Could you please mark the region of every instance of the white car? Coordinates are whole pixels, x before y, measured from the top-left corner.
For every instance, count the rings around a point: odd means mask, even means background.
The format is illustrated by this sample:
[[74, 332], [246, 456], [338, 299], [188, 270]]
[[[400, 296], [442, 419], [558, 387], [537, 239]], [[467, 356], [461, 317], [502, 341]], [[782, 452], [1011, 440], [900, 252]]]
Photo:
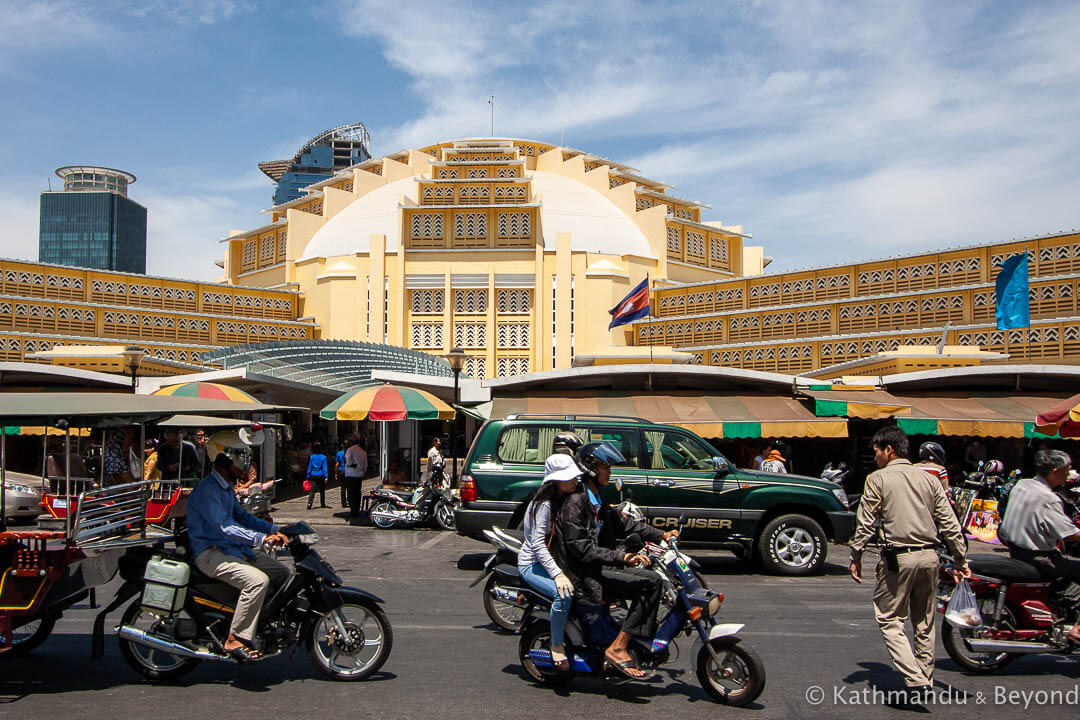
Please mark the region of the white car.
[[5, 474], [4, 509], [5, 519], [34, 519], [43, 511], [40, 504], [40, 489], [41, 479], [33, 475], [8, 471]]

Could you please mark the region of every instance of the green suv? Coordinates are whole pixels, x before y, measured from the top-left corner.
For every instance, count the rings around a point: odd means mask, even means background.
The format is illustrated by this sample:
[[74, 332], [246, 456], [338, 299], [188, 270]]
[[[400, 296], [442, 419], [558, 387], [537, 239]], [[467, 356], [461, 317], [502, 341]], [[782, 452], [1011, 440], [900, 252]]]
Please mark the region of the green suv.
[[557, 432], [571, 430], [586, 442], [607, 441], [621, 451], [627, 463], [612, 468], [612, 481], [605, 490], [605, 498], [614, 503], [632, 493], [632, 501], [643, 509], [649, 524], [661, 529], [675, 528], [683, 514], [687, 519], [681, 536], [685, 545], [729, 549], [743, 559], [758, 557], [768, 571], [786, 575], [803, 575], [818, 571], [826, 561], [827, 541], [844, 542], [851, 536], [856, 520], [841, 486], [818, 478], [737, 469], [706, 441], [686, 429], [653, 423], [641, 418], [520, 414], [486, 422], [479, 431], [465, 461], [460, 490], [461, 503], [454, 513], [458, 534], [482, 539], [482, 531], [496, 525], [505, 526], [515, 506], [529, 497], [542, 481], [545, 462]]

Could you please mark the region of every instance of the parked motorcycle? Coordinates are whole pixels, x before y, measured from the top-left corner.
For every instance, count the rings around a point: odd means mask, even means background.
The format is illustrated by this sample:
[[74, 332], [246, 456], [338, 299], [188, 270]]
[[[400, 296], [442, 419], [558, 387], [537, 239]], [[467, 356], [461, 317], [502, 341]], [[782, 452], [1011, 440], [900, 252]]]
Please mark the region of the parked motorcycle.
[[[942, 640], [948, 654], [958, 665], [973, 672], [987, 674], [997, 673], [1020, 656], [1028, 654], [1045, 654], [1068, 655], [1080, 652], [1080, 648], [1070, 643], [1065, 636], [1071, 624], [1064, 619], [1052, 599], [1054, 582], [1044, 577], [1034, 565], [1002, 555], [972, 555], [967, 558], [973, 573], [969, 583], [975, 595], [982, 623], [975, 627], [954, 626], [950, 621], [942, 623]], [[953, 566], [951, 558], [943, 556], [938, 591], [937, 611], [944, 613], [955, 586], [952, 574]]]
[[[702, 587], [687, 558], [679, 552], [677, 541], [671, 539], [658, 546], [647, 542], [640, 552], [650, 559], [648, 567], [657, 572], [663, 580], [661, 616], [656, 638], [632, 638], [628, 650], [636, 666], [648, 673], [678, 657], [676, 638], [680, 633], [695, 637], [691, 658], [700, 684], [713, 699], [728, 705], [743, 706], [753, 702], [764, 689], [766, 677], [764, 664], [754, 649], [736, 635], [745, 625], [738, 623], [716, 623], [716, 617], [724, 595]], [[550, 600], [536, 592], [527, 590], [528, 606], [522, 623], [519, 656], [528, 675], [538, 682], [550, 685], [563, 684], [578, 676], [603, 676], [605, 671], [604, 651], [618, 633], [618, 624], [613, 622], [608, 607], [602, 607], [599, 612], [573, 604], [566, 628], [566, 649], [571, 668], [564, 672], [555, 668], [550, 651]]]
[[[238, 662], [224, 647], [240, 591], [198, 571], [186, 548], [186, 538], [178, 535], [176, 551], [167, 551], [161, 546], [130, 551], [120, 560], [120, 572], [125, 581], [112, 601], [95, 619], [92, 658], [102, 657], [105, 616], [133, 597], [138, 596], [125, 610], [116, 631], [124, 660], [137, 672], [155, 681], [172, 681], [188, 673], [203, 661]], [[280, 530], [288, 539], [287, 548], [295, 564], [295, 573], [268, 597], [261, 612], [256, 640], [263, 655], [257, 662], [277, 656], [303, 642], [311, 661], [322, 673], [335, 680], [356, 681], [368, 678], [382, 666], [391, 652], [393, 637], [389, 619], [380, 606], [384, 601], [369, 592], [345, 585], [334, 569], [313, 547], [319, 536], [308, 524], [300, 522]]]
[[273, 480], [263, 483], [254, 483], [237, 490], [237, 497], [242, 507], [251, 514], [266, 521], [271, 521], [271, 509], [274, 490], [276, 484], [280, 480]]
[[434, 523], [443, 530], [454, 530], [454, 510], [458, 502], [449, 489], [436, 484], [429, 476], [416, 491], [410, 494], [398, 492], [387, 488], [376, 488], [370, 492], [374, 502], [370, 515], [373, 524], [378, 528], [387, 529], [399, 524], [409, 527], [417, 525]]
[[848, 505], [849, 509], [854, 510], [858, 507], [861, 497], [861, 492], [853, 492], [853, 488], [848, 488], [848, 482], [850, 469], [846, 462], [842, 461], [834, 465], [832, 462], [827, 463], [820, 474], [820, 478], [834, 482], [844, 489], [848, 499]]

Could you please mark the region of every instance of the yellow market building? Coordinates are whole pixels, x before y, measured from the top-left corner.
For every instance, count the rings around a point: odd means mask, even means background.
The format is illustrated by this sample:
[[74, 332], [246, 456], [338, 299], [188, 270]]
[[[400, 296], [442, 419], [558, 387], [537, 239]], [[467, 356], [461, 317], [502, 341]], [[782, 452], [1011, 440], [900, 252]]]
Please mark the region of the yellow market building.
[[475, 378], [496, 377], [571, 367], [575, 356], [601, 356], [612, 347], [630, 345], [629, 326], [608, 331], [608, 310], [645, 277], [667, 283], [716, 282], [762, 271], [760, 248], [747, 249], [757, 268], [745, 268], [743, 228], [702, 221], [703, 204], [672, 195], [670, 185], [640, 176], [636, 169], [574, 149], [519, 139], [482, 138], [447, 142], [369, 160], [308, 188], [308, 196], [269, 209], [269, 224], [225, 238], [224, 281], [240, 285], [297, 289], [302, 302], [301, 315], [314, 318], [322, 338], [386, 343], [440, 355], [457, 345], [469, 354], [464, 371]]

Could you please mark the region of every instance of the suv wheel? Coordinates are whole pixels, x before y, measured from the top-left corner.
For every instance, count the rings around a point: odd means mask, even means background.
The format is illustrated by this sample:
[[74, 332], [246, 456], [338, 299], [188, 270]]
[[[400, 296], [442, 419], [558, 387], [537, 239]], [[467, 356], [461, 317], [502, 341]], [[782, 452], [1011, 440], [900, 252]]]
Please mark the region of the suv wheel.
[[819, 571], [824, 564], [827, 552], [827, 539], [819, 524], [813, 519], [803, 515], [790, 514], [775, 517], [767, 523], [758, 538], [757, 545], [759, 554], [764, 567], [770, 573], [793, 576], [807, 575]]

